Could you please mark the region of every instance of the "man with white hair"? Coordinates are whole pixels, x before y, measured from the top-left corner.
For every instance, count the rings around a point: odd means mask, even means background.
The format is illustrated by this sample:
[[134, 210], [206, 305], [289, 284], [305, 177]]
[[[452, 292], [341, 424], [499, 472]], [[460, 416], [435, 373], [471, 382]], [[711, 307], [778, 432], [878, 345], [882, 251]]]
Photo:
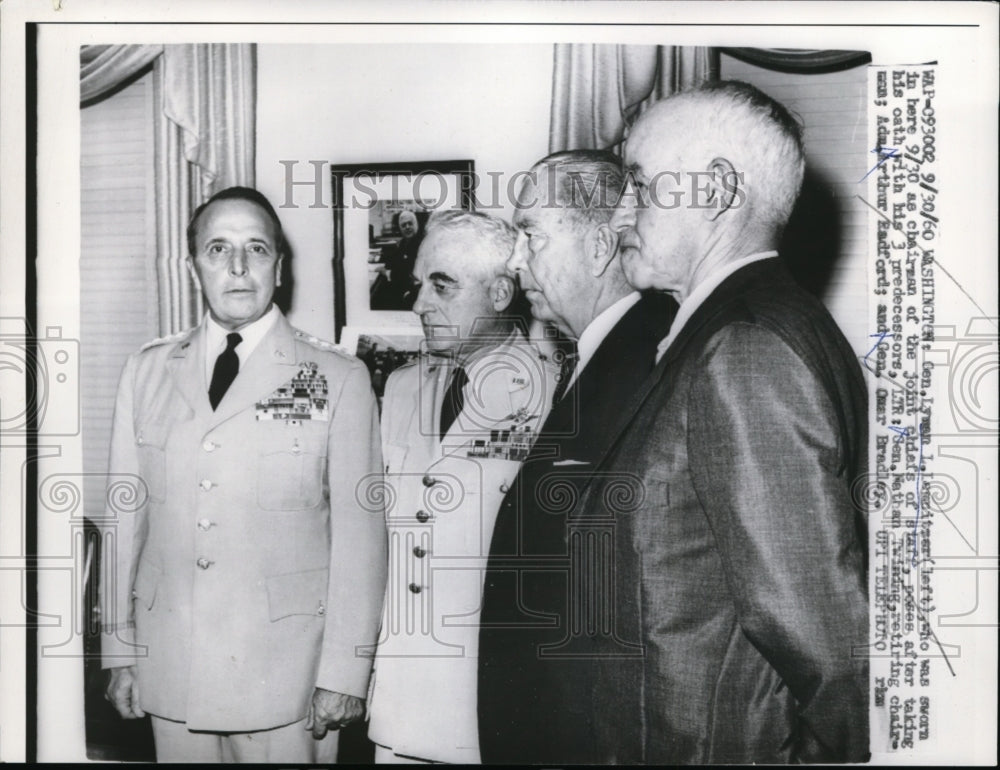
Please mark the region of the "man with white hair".
[[[599, 762], [684, 764], [707, 763], [860, 762], [868, 756], [866, 550], [865, 515], [852, 498], [852, 487], [866, 467], [866, 391], [855, 354], [824, 307], [793, 282], [775, 251], [800, 189], [804, 165], [800, 129], [782, 105], [747, 84], [724, 81], [674, 95], [651, 107], [634, 126], [624, 152], [631, 179], [611, 224], [622, 237], [623, 268], [633, 287], [668, 292], [681, 303], [673, 326], [659, 346], [655, 373], [628, 403], [612, 435], [617, 448], [595, 473], [578, 515], [614, 520], [615, 568], [604, 604], [613, 606], [617, 643], [636, 646], [641, 655], [594, 660], [593, 711]], [[633, 473], [634, 495], [613, 495], [608, 482]]]
[[503, 271], [517, 237], [509, 224], [494, 217], [460, 210], [432, 214], [413, 269], [417, 294], [413, 309], [423, 324], [426, 354], [413, 364], [394, 370], [386, 385], [382, 421], [390, 559], [385, 609], [369, 703], [371, 740], [376, 744], [376, 762], [430, 761], [472, 763], [480, 762], [476, 708], [479, 611], [486, 560], [497, 510], [548, 413], [558, 368], [525, 339], [509, 309], [517, 293], [515, 281]]

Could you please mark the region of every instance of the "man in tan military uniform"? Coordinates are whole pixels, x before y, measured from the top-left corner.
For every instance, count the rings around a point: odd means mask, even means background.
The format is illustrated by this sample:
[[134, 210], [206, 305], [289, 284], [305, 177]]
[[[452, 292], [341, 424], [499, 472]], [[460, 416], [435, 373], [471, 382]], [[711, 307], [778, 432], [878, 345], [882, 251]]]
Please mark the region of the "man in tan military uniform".
[[125, 718], [152, 714], [158, 761], [334, 761], [337, 728], [362, 716], [370, 671], [370, 647], [375, 642], [385, 583], [385, 536], [383, 507], [366, 494], [366, 478], [381, 471], [377, 413], [366, 370], [362, 363], [291, 327], [272, 302], [285, 249], [279, 220], [267, 200], [253, 189], [233, 188], [219, 193], [195, 213], [188, 231], [189, 264], [210, 310], [198, 328], [146, 346], [125, 363], [115, 409], [109, 472], [138, 477], [142, 502], [134, 514], [105, 518], [105, 571], [101, 583], [104, 625], [102, 664], [111, 670], [107, 696]]
[[504, 315], [515, 295], [515, 283], [503, 270], [516, 238], [513, 229], [501, 220], [481, 214], [452, 211], [432, 215], [413, 273], [419, 289], [414, 306], [424, 328], [427, 353], [415, 363], [395, 370], [388, 381], [383, 404], [382, 435], [386, 474], [390, 561], [383, 626], [376, 658], [369, 736], [376, 743], [376, 762], [433, 761], [479, 763], [476, 708], [478, 621], [486, 559], [496, 514], [550, 407], [558, 368], [541, 354]]

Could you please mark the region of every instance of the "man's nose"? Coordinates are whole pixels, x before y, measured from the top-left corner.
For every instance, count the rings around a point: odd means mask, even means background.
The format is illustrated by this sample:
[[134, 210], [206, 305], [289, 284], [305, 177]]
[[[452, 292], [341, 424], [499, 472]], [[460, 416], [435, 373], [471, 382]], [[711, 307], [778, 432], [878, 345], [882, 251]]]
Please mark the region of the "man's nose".
[[236, 248], [230, 261], [229, 270], [230, 274], [237, 276], [244, 276], [247, 272], [247, 258], [244, 249]]
[[506, 261], [505, 266], [506, 269], [512, 276], [526, 268], [525, 255], [527, 237], [523, 233], [519, 233], [516, 240], [513, 251]]
[[426, 284], [422, 284], [419, 289], [412, 308], [413, 312], [420, 316], [421, 316], [430, 311], [431, 307], [427, 300], [426, 292], [428, 291]]
[[624, 198], [619, 203], [615, 210], [609, 223], [610, 226], [614, 231], [619, 232], [630, 227], [633, 227], [635, 223], [635, 213], [633, 203]]

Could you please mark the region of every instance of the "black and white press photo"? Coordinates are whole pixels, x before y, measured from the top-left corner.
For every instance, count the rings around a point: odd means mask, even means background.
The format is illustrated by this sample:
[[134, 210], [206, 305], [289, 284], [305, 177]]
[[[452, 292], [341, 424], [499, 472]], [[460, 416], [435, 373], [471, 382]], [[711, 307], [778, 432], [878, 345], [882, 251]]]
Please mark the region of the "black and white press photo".
[[641, 3], [335, 5], [181, 5], [173, 15], [105, 0], [86, 6], [3, 2], [2, 315], [0, 354], [3, 505], [0, 583], [0, 760], [167, 763], [633, 765], [790, 764], [990, 764], [996, 757], [997, 327], [996, 232], [997, 7], [979, 4]]

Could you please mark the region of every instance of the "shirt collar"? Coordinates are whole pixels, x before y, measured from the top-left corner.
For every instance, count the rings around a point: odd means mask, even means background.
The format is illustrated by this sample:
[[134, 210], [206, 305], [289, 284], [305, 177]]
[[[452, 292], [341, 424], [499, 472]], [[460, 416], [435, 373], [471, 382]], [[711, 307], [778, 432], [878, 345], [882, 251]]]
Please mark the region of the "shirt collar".
[[577, 342], [577, 363], [566, 389], [568, 389], [578, 377], [580, 373], [593, 356], [599, 346], [626, 313], [640, 300], [641, 296], [638, 291], [633, 291], [618, 300], [603, 311], [589, 323], [580, 336]]
[[[242, 339], [236, 350], [241, 369], [257, 346], [274, 325], [280, 313], [276, 305], [272, 303], [270, 309], [260, 318], [238, 331]], [[226, 338], [230, 331], [221, 326], [212, 318], [210, 313], [206, 312], [206, 333], [207, 337], [206, 352], [206, 381], [210, 384], [216, 360], [225, 349], [227, 344]]]
[[777, 251], [771, 250], [753, 254], [729, 263], [721, 267], [696, 286], [680, 305], [667, 336], [660, 342], [657, 348], [656, 360], [657, 364], [676, 338], [683, 327], [690, 319], [694, 313], [723, 281], [740, 269], [755, 262], [779, 256]]

